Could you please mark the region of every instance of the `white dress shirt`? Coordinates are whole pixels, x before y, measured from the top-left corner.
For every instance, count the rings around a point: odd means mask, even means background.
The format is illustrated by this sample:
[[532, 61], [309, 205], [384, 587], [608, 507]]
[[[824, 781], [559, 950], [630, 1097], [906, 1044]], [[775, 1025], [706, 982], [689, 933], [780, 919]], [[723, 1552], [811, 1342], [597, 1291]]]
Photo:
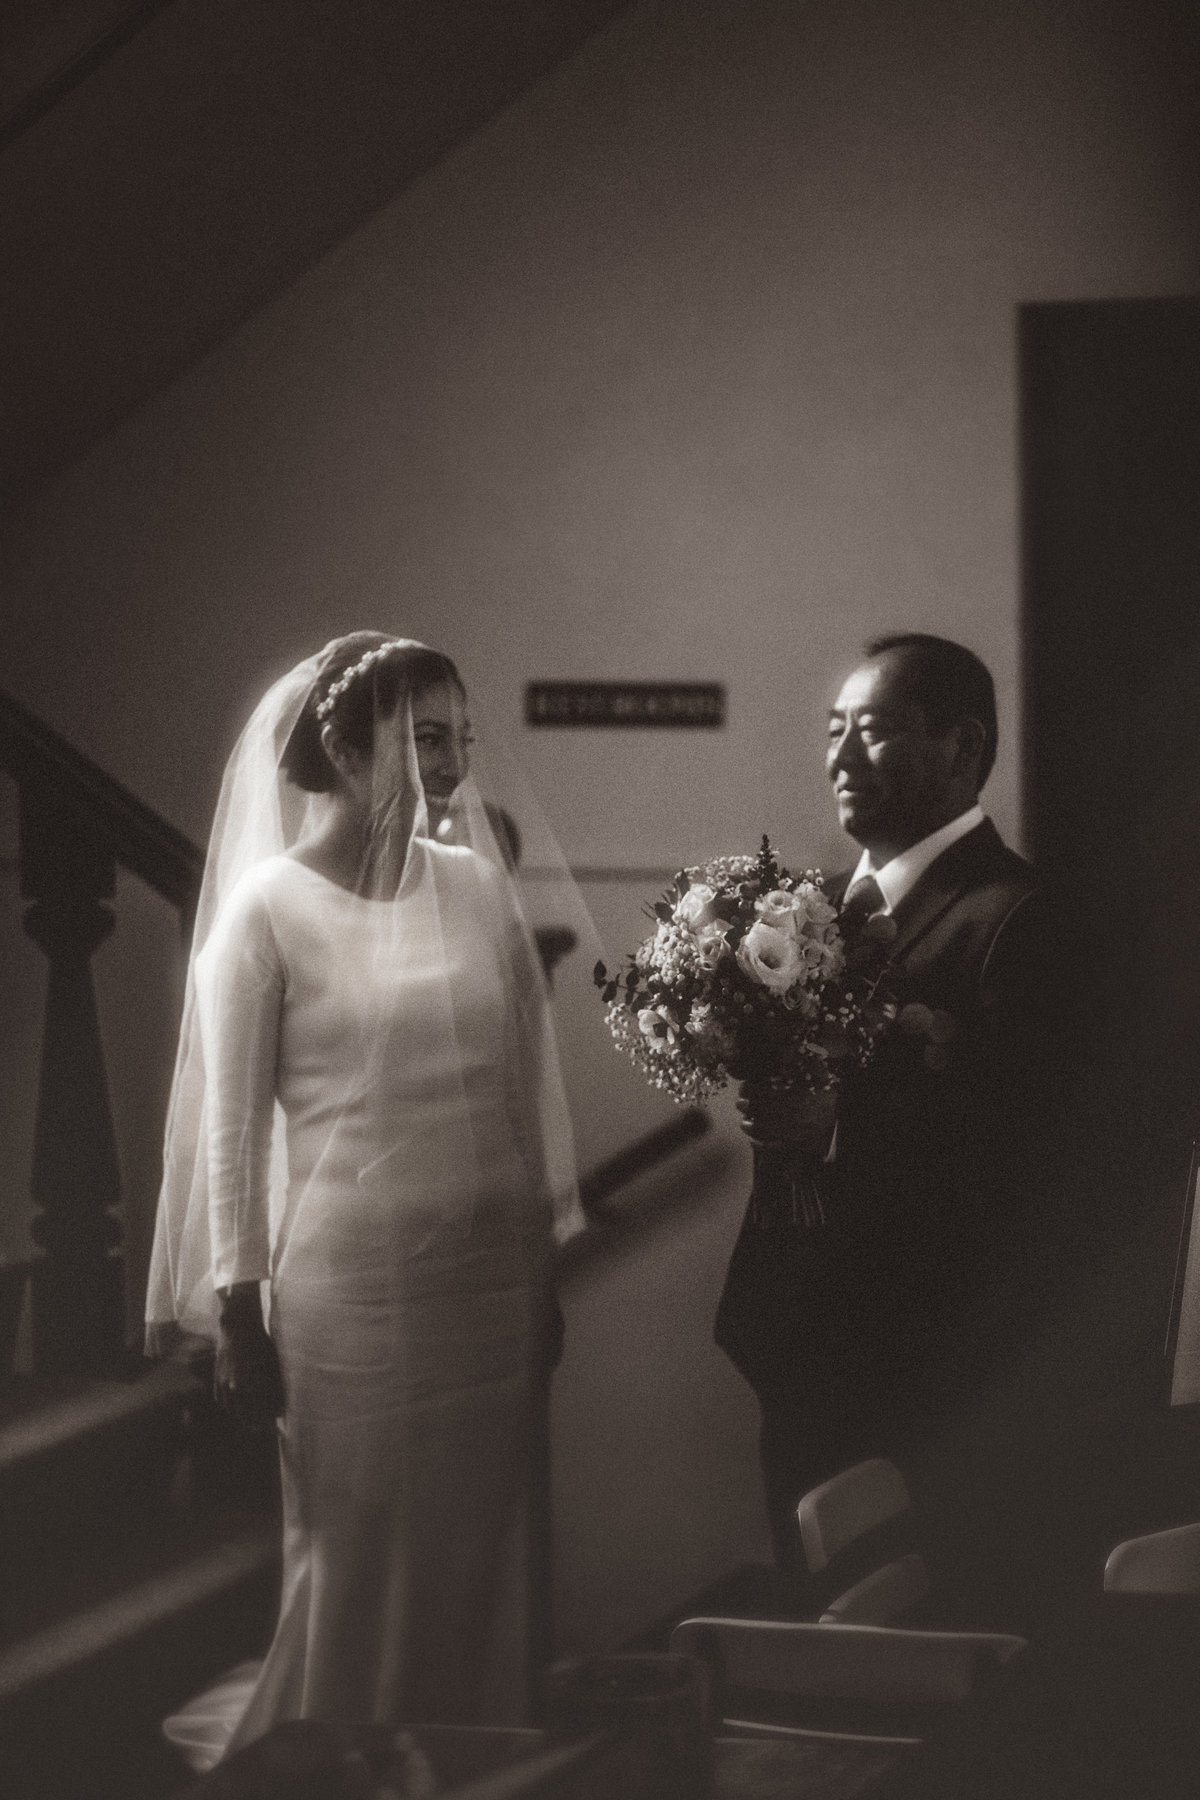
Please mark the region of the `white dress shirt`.
[[864, 850], [845, 892], [849, 897], [859, 879], [872, 875], [884, 898], [886, 912], [892, 913], [934, 861], [953, 844], [983, 823], [986, 817], [977, 803], [972, 808], [902, 852], [877, 870], [872, 867], [869, 851]]

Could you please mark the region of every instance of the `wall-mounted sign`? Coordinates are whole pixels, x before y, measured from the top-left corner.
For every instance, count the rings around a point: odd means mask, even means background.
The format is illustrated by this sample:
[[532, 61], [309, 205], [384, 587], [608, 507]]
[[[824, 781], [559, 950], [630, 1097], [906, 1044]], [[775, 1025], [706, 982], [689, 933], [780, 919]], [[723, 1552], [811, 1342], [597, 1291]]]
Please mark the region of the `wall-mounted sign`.
[[531, 682], [526, 686], [525, 723], [538, 727], [592, 727], [715, 728], [725, 724], [726, 697], [723, 683], [578, 682]]

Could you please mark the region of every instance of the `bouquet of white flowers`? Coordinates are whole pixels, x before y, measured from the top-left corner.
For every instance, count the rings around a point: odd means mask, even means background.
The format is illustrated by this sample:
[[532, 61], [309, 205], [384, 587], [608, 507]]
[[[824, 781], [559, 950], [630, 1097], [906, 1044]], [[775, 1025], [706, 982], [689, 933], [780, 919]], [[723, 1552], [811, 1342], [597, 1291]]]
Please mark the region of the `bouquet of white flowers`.
[[655, 1085], [682, 1103], [701, 1101], [733, 1079], [818, 1094], [834, 1089], [844, 1069], [865, 1064], [895, 1009], [882, 993], [882, 959], [847, 952], [834, 907], [816, 870], [795, 877], [779, 865], [766, 836], [758, 856], [725, 856], [682, 871], [652, 911], [657, 927], [614, 975], [598, 962], [593, 975], [608, 1006], [607, 1020], [615, 1041]]

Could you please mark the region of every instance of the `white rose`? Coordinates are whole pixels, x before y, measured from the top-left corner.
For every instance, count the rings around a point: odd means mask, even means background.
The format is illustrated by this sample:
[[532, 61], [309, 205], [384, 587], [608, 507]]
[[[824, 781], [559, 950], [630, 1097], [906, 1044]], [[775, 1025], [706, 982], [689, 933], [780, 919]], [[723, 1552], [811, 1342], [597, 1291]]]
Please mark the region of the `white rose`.
[[701, 882], [691, 886], [676, 905], [673, 916], [675, 921], [686, 926], [695, 933], [712, 920], [711, 906], [717, 895], [711, 887]]
[[703, 925], [696, 934], [698, 956], [702, 967], [707, 970], [714, 968], [726, 948], [727, 935], [730, 928], [728, 923], [713, 920]]
[[819, 888], [810, 883], [804, 883], [797, 891], [796, 897], [803, 920], [803, 928], [807, 934], [821, 934], [835, 923], [837, 915], [836, 910]]
[[806, 970], [796, 938], [759, 919], [746, 933], [737, 949], [736, 959], [745, 972], [771, 992], [781, 994], [790, 989]]
[[755, 905], [756, 912], [763, 923], [777, 930], [794, 934], [798, 928], [801, 903], [797, 894], [778, 888], [760, 898]]

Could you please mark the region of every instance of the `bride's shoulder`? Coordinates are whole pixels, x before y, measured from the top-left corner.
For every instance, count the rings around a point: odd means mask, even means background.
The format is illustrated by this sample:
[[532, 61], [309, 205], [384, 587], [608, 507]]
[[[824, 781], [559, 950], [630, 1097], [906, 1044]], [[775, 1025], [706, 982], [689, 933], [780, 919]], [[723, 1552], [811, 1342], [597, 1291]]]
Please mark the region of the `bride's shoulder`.
[[197, 968], [251, 955], [259, 960], [274, 959], [276, 942], [276, 920], [279, 910], [279, 895], [290, 878], [286, 865], [292, 860], [284, 856], [274, 856], [245, 869], [222, 897], [197, 956]]
[[296, 893], [309, 880], [309, 872], [291, 856], [281, 853], [255, 863], [243, 872], [222, 900], [218, 918], [228, 924], [236, 921], [243, 924], [267, 918], [281, 901]]
[[252, 903], [257, 898], [268, 900], [281, 893], [293, 891], [304, 884], [312, 872], [294, 856], [286, 853], [279, 853], [257, 862], [244, 873], [230, 896], [231, 901], [236, 894], [245, 903]]

